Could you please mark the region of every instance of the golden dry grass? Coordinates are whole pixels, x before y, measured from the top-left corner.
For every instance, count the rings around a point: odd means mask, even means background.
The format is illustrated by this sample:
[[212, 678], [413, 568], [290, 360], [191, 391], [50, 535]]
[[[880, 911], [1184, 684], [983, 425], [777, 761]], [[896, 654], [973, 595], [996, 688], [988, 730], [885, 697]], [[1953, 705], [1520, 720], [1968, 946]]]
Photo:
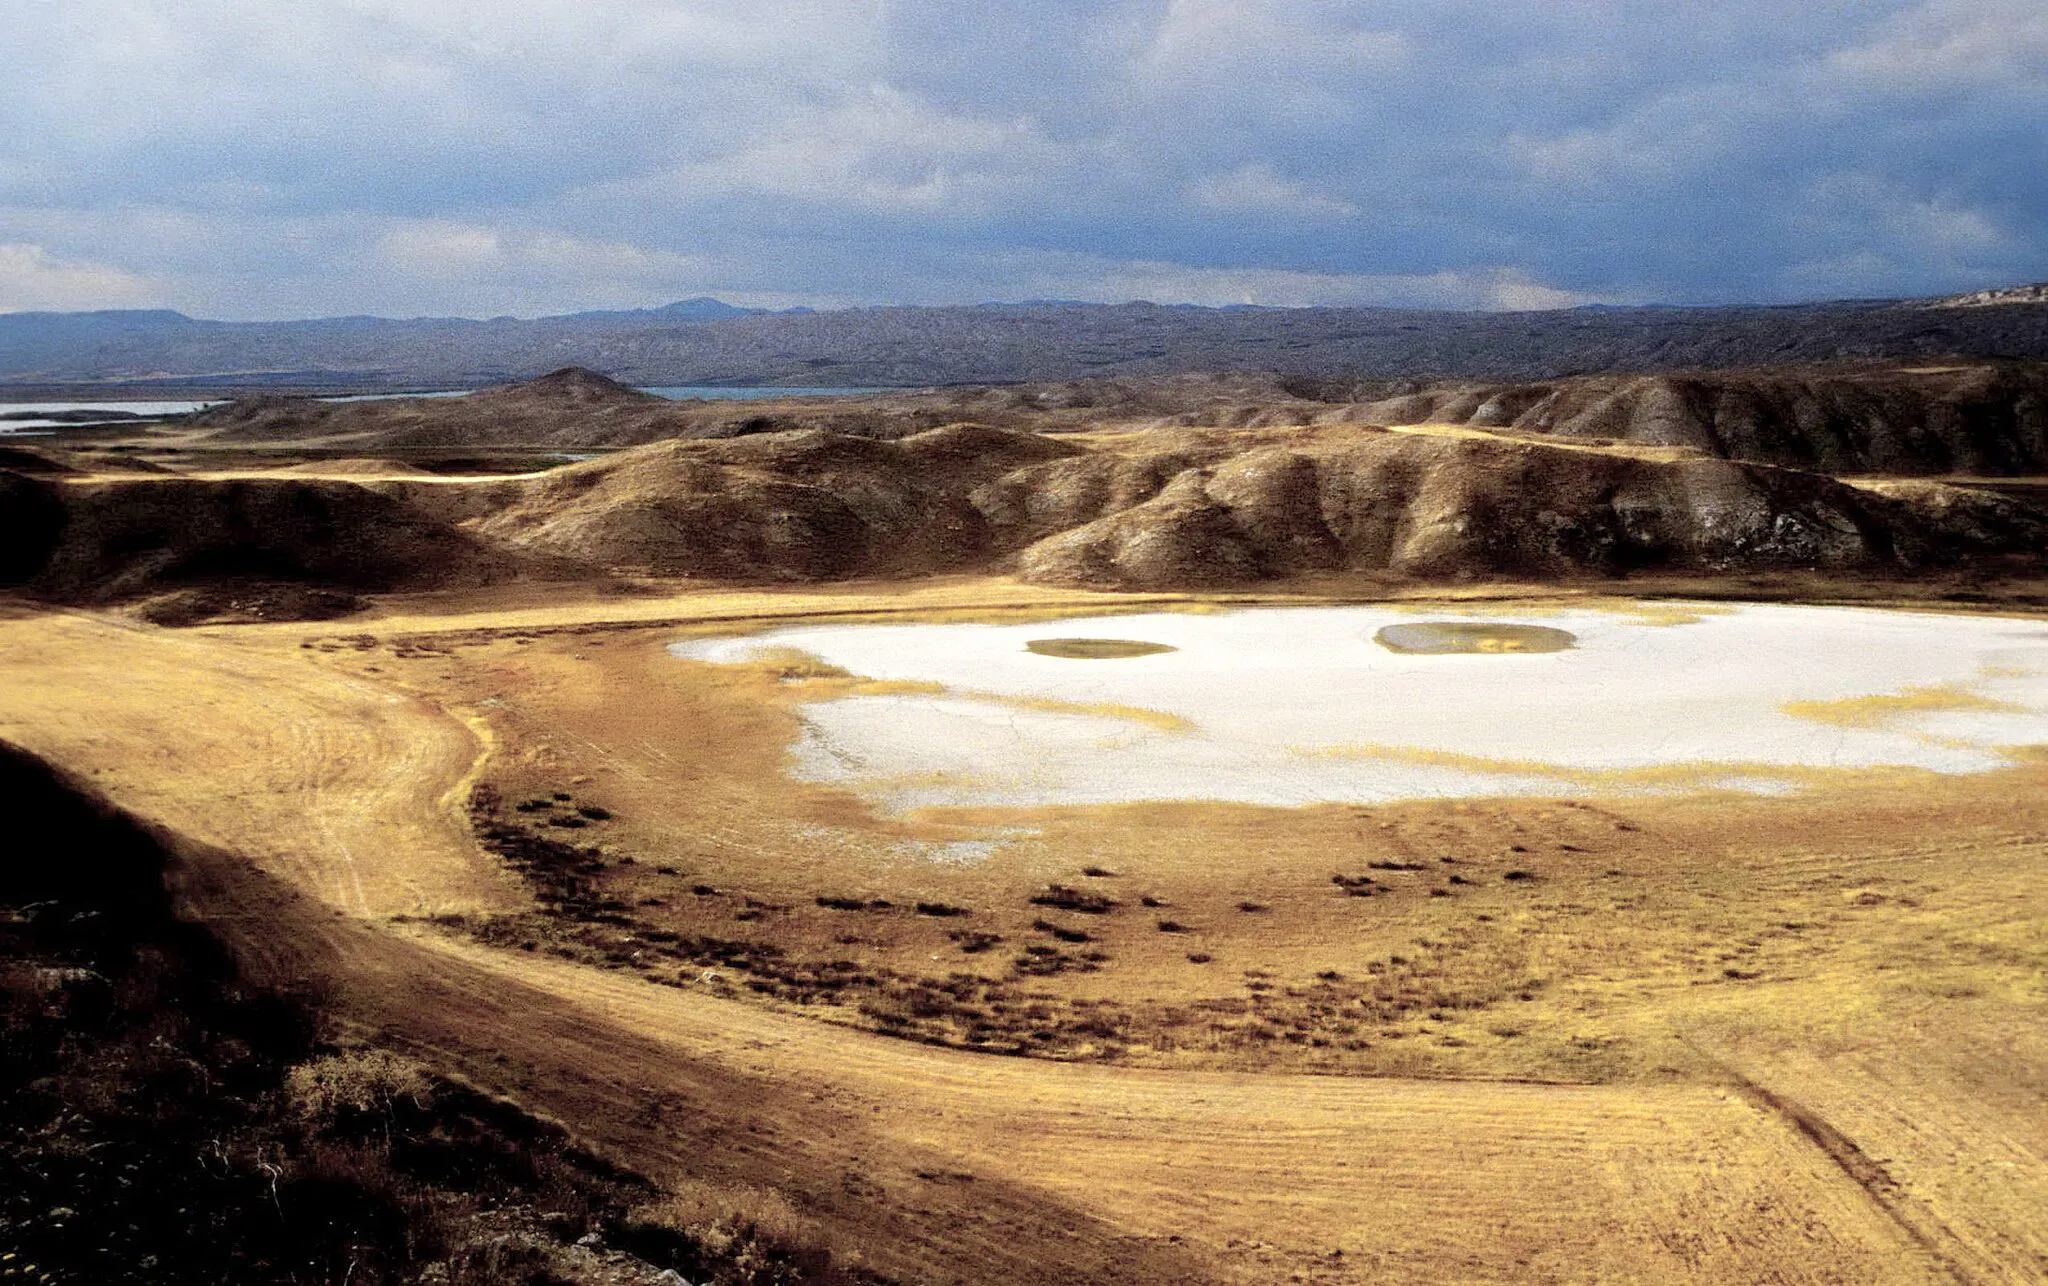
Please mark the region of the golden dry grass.
[[1707, 453], [1694, 446], [1660, 446], [1613, 439], [1577, 440], [1544, 434], [1518, 432], [1459, 423], [1416, 423], [1385, 426], [1383, 431], [1405, 435], [1450, 438], [1476, 441], [1517, 443], [1596, 455], [1615, 456], [1661, 463], [1704, 458]]
[[1794, 717], [1845, 727], [1865, 728], [1882, 726], [1904, 716], [1929, 713], [1962, 712], [1994, 713], [2015, 711], [2018, 707], [1982, 695], [1957, 684], [1915, 686], [1898, 692], [1825, 701], [1803, 701], [1787, 703], [1783, 708], [1785, 713]]
[[[87, 614], [14, 613], [0, 620], [0, 733], [84, 775], [137, 812], [252, 861], [304, 902], [199, 881], [189, 894], [258, 954], [321, 943], [344, 1010], [426, 1056], [555, 1114], [637, 1166], [693, 1176], [675, 1217], [704, 1223], [787, 1207], [829, 1241], [901, 1276], [998, 1281], [2028, 1281], [2048, 1272], [2038, 1213], [2047, 1197], [2048, 757], [1980, 778], [1813, 778], [1805, 795], [1506, 800], [1278, 810], [1211, 804], [934, 811], [895, 821], [780, 771], [805, 700], [859, 679], [683, 664], [662, 650], [687, 627], [728, 631], [793, 620], [1202, 606], [1201, 596], [1098, 598], [965, 581], [540, 603], [513, 591], [397, 606], [346, 628], [260, 626], [167, 633]], [[841, 958], [898, 1000], [957, 974], [1003, 1038], [1053, 1031], [1052, 1058], [1003, 1058], [880, 1035], [891, 1024], [832, 993], [803, 1001], [745, 963], [709, 968], [670, 954], [608, 960], [613, 941], [533, 915], [527, 892], [470, 836], [459, 807], [477, 782], [513, 801], [567, 794], [610, 815], [574, 831], [535, 829], [602, 849], [601, 887], [640, 923], [687, 937], [773, 944], [784, 967]], [[410, 917], [448, 913], [538, 936], [538, 950], [501, 949]], [[1013, 976], [1025, 943], [1107, 955], [1094, 969]], [[971, 1046], [958, 1008], [911, 1009], [907, 1031]], [[967, 840], [990, 845], [983, 861], [936, 864], [925, 855]], [[1000, 947], [970, 954], [950, 932], [998, 935]], [[1088, 933], [1078, 948], [1034, 925]]]
[[1079, 702], [1040, 697], [1020, 697], [966, 689], [955, 694], [969, 700], [1001, 705], [1009, 708], [1045, 713], [1117, 720], [1135, 723], [1169, 733], [1182, 734], [1191, 731], [1194, 725], [1185, 718], [1166, 711], [1109, 702]]

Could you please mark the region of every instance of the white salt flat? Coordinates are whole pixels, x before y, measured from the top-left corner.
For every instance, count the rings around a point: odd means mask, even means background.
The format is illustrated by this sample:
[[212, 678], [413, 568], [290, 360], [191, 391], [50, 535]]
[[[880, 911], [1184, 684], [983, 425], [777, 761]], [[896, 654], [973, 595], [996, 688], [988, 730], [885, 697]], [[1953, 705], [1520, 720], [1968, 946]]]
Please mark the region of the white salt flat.
[[[849, 786], [892, 814], [930, 806], [1079, 805], [1204, 798], [1278, 806], [1418, 798], [1717, 789], [1796, 790], [1816, 770], [1897, 767], [1963, 774], [2007, 765], [2009, 747], [2048, 742], [2048, 621], [1785, 605], [1697, 606], [1698, 620], [1676, 625], [1617, 610], [1457, 617], [1553, 627], [1577, 636], [1571, 650], [1539, 654], [1398, 655], [1371, 641], [1382, 626], [1444, 618], [1443, 612], [1377, 607], [1252, 609], [1213, 615], [1144, 614], [1018, 625], [922, 624], [799, 627], [739, 638], [687, 640], [670, 648], [682, 659], [725, 664], [792, 647], [865, 678], [942, 684], [944, 692], [855, 696], [810, 703], [788, 770], [798, 779]], [[1169, 644], [1175, 651], [1103, 661], [1038, 655], [1025, 650], [1030, 640], [1081, 636]], [[1029, 708], [1030, 701], [1157, 712], [1183, 724], [1107, 711]]]

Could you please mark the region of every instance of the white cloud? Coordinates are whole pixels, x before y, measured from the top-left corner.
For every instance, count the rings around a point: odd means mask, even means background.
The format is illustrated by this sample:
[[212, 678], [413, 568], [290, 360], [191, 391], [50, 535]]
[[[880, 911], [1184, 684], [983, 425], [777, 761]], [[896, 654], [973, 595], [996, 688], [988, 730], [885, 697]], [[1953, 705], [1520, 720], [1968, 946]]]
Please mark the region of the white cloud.
[[765, 135], [741, 150], [681, 166], [656, 177], [597, 187], [589, 195], [602, 200], [639, 199], [660, 195], [697, 199], [747, 194], [829, 203], [868, 211], [977, 213], [989, 211], [1002, 201], [1028, 200], [1036, 179], [1064, 162], [1063, 150], [1042, 135], [1031, 118], [994, 119], [944, 111], [917, 95], [884, 83], [874, 83], [858, 96]]
[[1141, 64], [1149, 74], [1205, 80], [1265, 72], [1262, 88], [1275, 91], [1301, 79], [1380, 74], [1402, 67], [1411, 55], [1411, 39], [1397, 31], [1360, 28], [1345, 21], [1345, 7], [1320, 0], [1169, 0]]
[[378, 238], [375, 250], [384, 261], [402, 271], [431, 275], [467, 274], [503, 263], [506, 249], [501, 235], [490, 229], [456, 223], [424, 222], [396, 226]]
[[1277, 173], [1269, 164], [1253, 161], [1226, 173], [1206, 175], [1191, 186], [1189, 196], [1196, 206], [1224, 213], [1263, 215], [1287, 219], [1310, 220], [1345, 219], [1359, 214], [1358, 205]]
[[[876, 55], [886, 6], [876, 0], [623, 0], [344, 0], [339, 8], [406, 35], [406, 44], [422, 43], [494, 62], [517, 61], [575, 70], [576, 66], [643, 67], [670, 74], [680, 65], [767, 68], [781, 75], [829, 81], [846, 72], [849, 61], [866, 62]], [[790, 56], [799, 52], [807, 56], [797, 63]]]
[[1940, 198], [1928, 199], [1907, 198], [1884, 213], [1884, 222], [1888, 229], [1910, 244], [1947, 256], [1961, 256], [1980, 251], [2001, 249], [2012, 244], [2012, 239], [1991, 216], [1980, 210], [1961, 207]]
[[427, 310], [468, 314], [487, 312], [540, 313], [595, 308], [634, 308], [723, 289], [717, 265], [703, 257], [539, 229], [503, 228], [448, 221], [397, 221], [380, 226], [368, 247], [388, 290], [426, 293]]
[[1546, 286], [1515, 270], [1500, 268], [1420, 274], [1346, 274], [1259, 267], [1205, 267], [1150, 260], [1117, 261], [1084, 255], [1024, 252], [991, 256], [986, 269], [997, 282], [1014, 283], [1010, 297], [1064, 298], [1098, 302], [1145, 300], [1218, 306], [1257, 305], [1276, 307], [1397, 307], [1508, 310], [1550, 309], [1610, 300]]
[[1932, 90], [1951, 94], [1970, 86], [1997, 82], [2024, 83], [2036, 91], [2048, 91], [2048, 10], [2035, 0], [1929, 0], [1884, 23], [1875, 39], [1837, 51], [1826, 60], [1828, 70], [1844, 77], [1896, 90]]
[[1924, 280], [1968, 282], [1979, 259], [2024, 255], [2027, 247], [1989, 211], [1960, 204], [1944, 195], [1929, 197], [1876, 175], [1852, 172], [1825, 175], [1810, 183], [1798, 196], [1795, 215], [1800, 224], [1813, 229], [1811, 240], [1834, 251], [1802, 260], [1789, 269], [1796, 279], [1824, 293], [1902, 294], [1897, 283]]
[[375, 236], [372, 251], [394, 281], [457, 283], [470, 297], [493, 291], [497, 297], [535, 300], [574, 297], [577, 307], [631, 307], [701, 290], [709, 264], [699, 257], [546, 231], [503, 229], [441, 220], [393, 223]]
[[[0, 307], [165, 306], [204, 316], [238, 320], [365, 312], [402, 315], [533, 315], [590, 308], [634, 308], [707, 293], [751, 296], [763, 292], [758, 283], [710, 258], [542, 228], [449, 220], [409, 220], [348, 214], [307, 216], [258, 212], [229, 216], [130, 208], [113, 212], [55, 212], [0, 208], [0, 242], [30, 246], [61, 233], [76, 249], [63, 256], [41, 253], [45, 269], [79, 268], [68, 277], [46, 270], [43, 279], [73, 285], [62, 304], [16, 304], [0, 290]], [[128, 247], [164, 268], [148, 277], [96, 268], [111, 247]], [[234, 247], [231, 256], [220, 253], [223, 240]]]
[[36, 244], [9, 242], [0, 244], [0, 312], [25, 311], [53, 311], [142, 306], [159, 301], [159, 286], [145, 277], [104, 264], [58, 257]]
[[1128, 64], [1123, 79], [1134, 112], [1127, 125], [1158, 131], [1170, 150], [1202, 145], [1205, 137], [1237, 139], [1271, 129], [1300, 138], [1328, 138], [1375, 116], [1377, 105], [1394, 95], [1414, 60], [1414, 38], [1399, 30], [1359, 26], [1353, 9], [1323, 0], [1169, 0], [1147, 39]]

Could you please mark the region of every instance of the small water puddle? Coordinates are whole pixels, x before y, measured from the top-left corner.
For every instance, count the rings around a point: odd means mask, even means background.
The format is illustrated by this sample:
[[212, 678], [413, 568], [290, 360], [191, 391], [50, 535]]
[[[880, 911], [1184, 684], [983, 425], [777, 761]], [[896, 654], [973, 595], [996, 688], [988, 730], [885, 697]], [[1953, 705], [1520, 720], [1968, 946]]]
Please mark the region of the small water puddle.
[[1054, 638], [1028, 640], [1024, 649], [1033, 654], [1059, 658], [1092, 660], [1133, 658], [1174, 652], [1179, 649], [1169, 645], [1135, 640], [1107, 638]]
[[1541, 626], [1496, 622], [1436, 621], [1387, 625], [1376, 632], [1374, 641], [1394, 653], [1417, 655], [1545, 653], [1561, 652], [1576, 645], [1576, 636], [1564, 630]]

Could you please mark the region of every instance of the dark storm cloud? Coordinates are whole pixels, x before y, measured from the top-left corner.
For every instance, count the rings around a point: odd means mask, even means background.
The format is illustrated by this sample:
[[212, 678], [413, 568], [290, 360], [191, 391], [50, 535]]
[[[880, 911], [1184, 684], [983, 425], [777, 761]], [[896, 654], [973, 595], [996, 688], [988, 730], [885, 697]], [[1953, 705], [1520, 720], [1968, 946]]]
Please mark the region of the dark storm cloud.
[[1279, 0], [1054, 0], [1027, 7], [930, 0], [318, 0], [283, 7], [246, 0], [12, 0], [0, 111], [0, 307], [168, 304], [211, 315], [270, 316], [342, 311], [496, 313], [644, 304], [701, 292], [765, 303], [948, 302], [1027, 297], [1528, 307], [1595, 299], [1734, 300], [1934, 292], [2048, 275], [2048, 13], [2034, 0], [1772, 4]]

